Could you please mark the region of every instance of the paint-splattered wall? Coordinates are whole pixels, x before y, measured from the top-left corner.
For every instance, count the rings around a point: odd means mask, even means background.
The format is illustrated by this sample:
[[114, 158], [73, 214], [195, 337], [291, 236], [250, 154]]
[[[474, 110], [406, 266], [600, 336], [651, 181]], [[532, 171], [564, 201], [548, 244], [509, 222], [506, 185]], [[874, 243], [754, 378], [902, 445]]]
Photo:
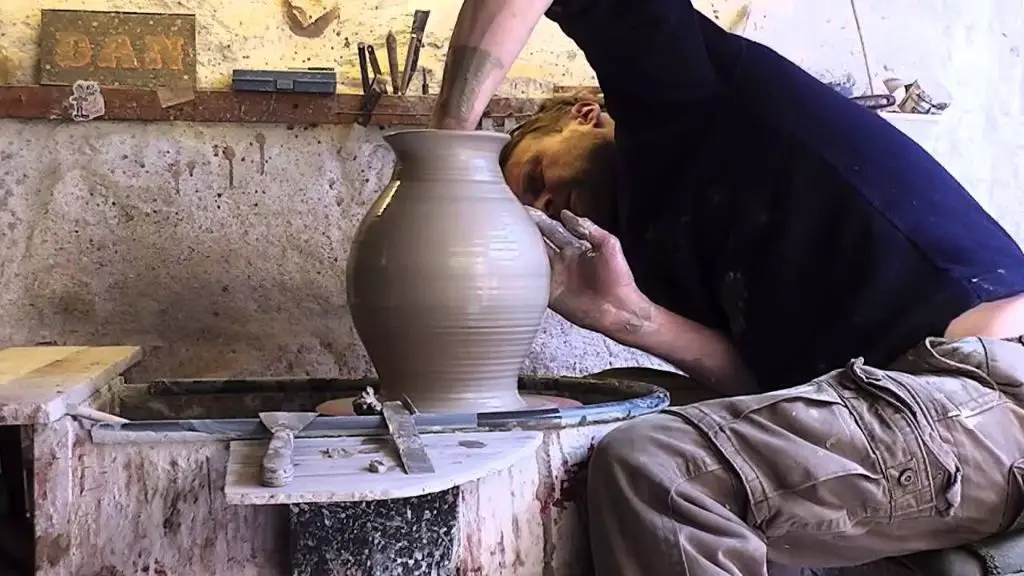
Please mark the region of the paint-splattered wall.
[[[355, 225], [390, 175], [393, 159], [375, 128], [108, 123], [66, 124], [53, 122], [0, 120], [0, 346], [48, 341], [64, 343], [139, 343], [151, 346], [145, 375], [304, 374], [362, 375], [372, 370], [350, 324], [344, 296], [344, 262]], [[1024, 230], [1012, 193], [1024, 184], [1020, 123], [1022, 75], [1017, 38], [1024, 37], [1024, 8], [998, 0], [963, 3], [928, 0], [897, 3], [868, 0], [761, 0], [752, 6], [729, 0], [698, 3], [704, 12], [768, 44], [824, 78], [862, 92], [895, 70], [939, 72], [954, 95], [956, 117], [945, 118], [926, 143], [1017, 233]], [[434, 91], [459, 0], [341, 2], [337, 17], [322, 29], [300, 30], [288, 22], [284, 0], [237, 2], [222, 0], [51, 1], [5, 0], [0, 6], [0, 82], [34, 83], [40, 7], [192, 12], [198, 16], [199, 86], [224, 89], [234, 67], [334, 66], [340, 69], [348, 92], [358, 88], [355, 43], [363, 40], [381, 46], [387, 30], [405, 30], [416, 7], [432, 10], [421, 64], [434, 72]], [[501, 91], [507, 95], [546, 95], [556, 84], [591, 84], [595, 81], [583, 57], [552, 23], [543, 22]], [[651, 360], [551, 318], [526, 366], [530, 371], [576, 373]]]

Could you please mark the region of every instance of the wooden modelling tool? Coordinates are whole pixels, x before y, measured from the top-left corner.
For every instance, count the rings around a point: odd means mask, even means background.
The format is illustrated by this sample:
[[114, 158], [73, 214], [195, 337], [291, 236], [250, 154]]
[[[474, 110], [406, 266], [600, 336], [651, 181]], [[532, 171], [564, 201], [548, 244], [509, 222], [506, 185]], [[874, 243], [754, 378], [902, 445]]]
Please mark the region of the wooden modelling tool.
[[398, 61], [397, 43], [397, 39], [393, 31], [389, 31], [386, 38], [386, 52], [388, 60], [389, 72], [392, 85], [392, 93], [396, 95], [400, 94], [401, 88], [401, 83], [402, 79]]
[[262, 462], [262, 482], [265, 487], [282, 487], [287, 485], [294, 476], [293, 450], [295, 435], [309, 425], [319, 414], [315, 412], [261, 412], [259, 417], [264, 426], [273, 434]]

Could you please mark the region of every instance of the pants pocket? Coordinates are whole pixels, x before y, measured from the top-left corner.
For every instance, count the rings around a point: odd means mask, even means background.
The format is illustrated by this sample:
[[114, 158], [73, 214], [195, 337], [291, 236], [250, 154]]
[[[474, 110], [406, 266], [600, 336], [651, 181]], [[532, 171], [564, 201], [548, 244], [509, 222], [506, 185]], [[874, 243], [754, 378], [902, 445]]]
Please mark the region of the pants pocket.
[[1004, 514], [999, 532], [1012, 532], [1024, 529], [1024, 458], [1013, 463], [1008, 476], [1007, 502], [1004, 508]]
[[706, 433], [738, 471], [747, 490], [750, 504], [747, 522], [770, 538], [795, 533], [829, 534], [845, 532], [860, 518], [886, 510], [889, 498], [884, 475], [864, 433], [843, 400], [824, 378], [803, 386], [754, 396], [734, 398], [676, 409]]
[[937, 512], [940, 516], [950, 516], [960, 504], [962, 496], [962, 467], [952, 447], [945, 442], [937, 430], [933, 416], [913, 389], [914, 383], [903, 383], [884, 371], [865, 366], [862, 359], [851, 360], [836, 385], [854, 393], [846, 396], [864, 430], [869, 438], [889, 479], [893, 497], [891, 519], [895, 520], [932, 515]]

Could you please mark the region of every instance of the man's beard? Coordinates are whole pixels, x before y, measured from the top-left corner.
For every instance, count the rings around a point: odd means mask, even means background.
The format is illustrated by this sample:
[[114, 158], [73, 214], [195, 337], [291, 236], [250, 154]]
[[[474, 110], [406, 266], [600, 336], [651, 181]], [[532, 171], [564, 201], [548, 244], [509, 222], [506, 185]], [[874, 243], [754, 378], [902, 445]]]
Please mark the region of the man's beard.
[[578, 179], [573, 185], [573, 191], [570, 198], [570, 210], [575, 214], [589, 218], [599, 226], [613, 233], [617, 219], [617, 195], [621, 181], [621, 162], [614, 141], [607, 140], [597, 143], [588, 150]]

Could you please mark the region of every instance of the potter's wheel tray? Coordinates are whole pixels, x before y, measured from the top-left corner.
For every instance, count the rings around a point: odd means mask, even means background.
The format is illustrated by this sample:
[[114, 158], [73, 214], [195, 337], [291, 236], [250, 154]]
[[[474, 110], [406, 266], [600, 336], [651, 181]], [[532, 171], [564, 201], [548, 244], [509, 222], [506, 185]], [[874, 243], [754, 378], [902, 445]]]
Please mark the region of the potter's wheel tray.
[[[284, 488], [264, 488], [258, 482], [259, 466], [271, 434], [255, 414], [265, 411], [309, 411], [328, 400], [355, 395], [378, 382], [372, 378], [355, 380], [295, 378], [164, 380], [136, 386], [138, 398], [126, 394], [121, 413], [131, 421], [95, 423], [90, 429], [92, 441], [98, 444], [231, 442], [225, 489], [228, 501], [240, 504], [269, 504], [358, 501], [406, 497], [447, 489], [533, 460], [539, 442], [550, 437], [584, 452], [605, 429], [600, 425], [620, 422], [659, 411], [670, 403], [667, 390], [645, 382], [612, 379], [520, 377], [518, 387], [521, 394], [574, 400], [580, 405], [481, 413], [417, 413], [413, 417], [438, 473], [418, 476], [401, 472], [387, 448], [388, 424], [382, 416], [319, 416], [295, 436], [296, 479]], [[368, 472], [369, 458], [384, 460], [387, 468], [379, 473]], [[183, 415], [182, 419], [150, 419], [175, 413]]]
[[[580, 416], [584, 422], [594, 422], [585, 415], [607, 410], [612, 414], [620, 410], [625, 410], [626, 418], [636, 416], [629, 411], [638, 407], [644, 413], [649, 404], [657, 402], [659, 388], [648, 384], [629, 380], [602, 378], [555, 378], [526, 376], [519, 379], [519, 390], [525, 404], [522, 409], [510, 410], [481, 411], [471, 415], [479, 420], [531, 420], [535, 418], [566, 417]], [[333, 399], [319, 404], [315, 410], [324, 416], [349, 417], [355, 416], [352, 405], [355, 395]], [[374, 393], [379, 393], [379, 383], [372, 380], [370, 386]], [[460, 412], [432, 412], [436, 415], [449, 414], [454, 416]], [[470, 416], [469, 412], [462, 416]]]
[[[552, 408], [568, 408], [580, 406], [582, 402], [568, 397], [548, 394], [527, 394], [520, 395], [525, 405], [520, 411], [542, 410]], [[317, 406], [316, 411], [325, 416], [350, 416], [359, 415], [359, 412], [354, 409], [353, 404], [357, 397], [344, 397], [325, 402]], [[504, 412], [509, 410], [500, 410]]]
[[[342, 397], [354, 397], [369, 386], [377, 388], [375, 379], [295, 378], [258, 378], [254, 379], [191, 379], [159, 380], [145, 385], [147, 401], [134, 411], [123, 414], [133, 421], [126, 423], [98, 423], [90, 431], [93, 442], [103, 444], [270, 439], [270, 434], [256, 415], [262, 411], [310, 411], [324, 402]], [[579, 406], [478, 413], [418, 413], [414, 418], [418, 429], [439, 432], [464, 432], [520, 429], [543, 430], [618, 422], [659, 411], [669, 404], [669, 392], [651, 383], [620, 379], [524, 376], [519, 379], [520, 393], [568, 398], [580, 402]], [[321, 416], [300, 432], [296, 437], [361, 436], [386, 434], [388, 429], [382, 416]], [[141, 419], [149, 411], [146, 406], [156, 404], [188, 406], [189, 416], [180, 420], [165, 415], [158, 419]], [[205, 415], [202, 410], [217, 411]]]

